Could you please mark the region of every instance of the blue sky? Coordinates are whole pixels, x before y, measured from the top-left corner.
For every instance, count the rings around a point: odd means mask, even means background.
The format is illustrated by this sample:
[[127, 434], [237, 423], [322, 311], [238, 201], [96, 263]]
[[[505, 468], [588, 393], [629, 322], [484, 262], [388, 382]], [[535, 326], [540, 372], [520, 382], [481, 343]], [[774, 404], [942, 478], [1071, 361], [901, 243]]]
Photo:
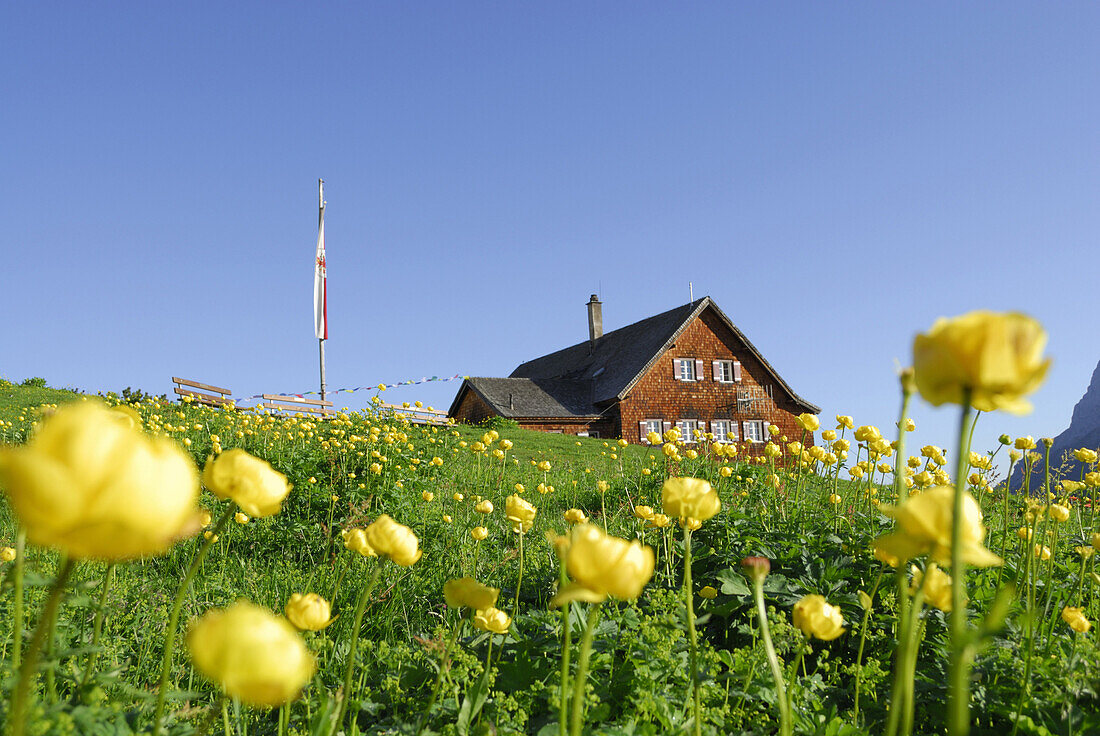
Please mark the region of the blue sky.
[[[76, 3], [12, 4], [0, 11], [0, 258], [0, 307], [8, 317], [0, 341], [0, 374], [14, 380], [43, 375], [52, 385], [168, 392], [172, 374], [227, 386], [238, 396], [317, 389], [317, 345], [312, 332], [312, 273], [318, 176], [326, 180], [330, 331], [327, 353], [331, 389], [439, 375], [507, 375], [517, 363], [587, 338], [585, 301], [599, 292], [608, 331], [688, 301], [688, 287], [713, 297], [799, 393], [824, 408], [886, 427], [897, 417], [895, 366], [909, 362], [912, 337], [939, 317], [979, 308], [1025, 310], [1045, 323], [1055, 364], [1029, 418], [983, 418], [977, 437], [987, 447], [999, 433], [1052, 435], [1064, 428], [1098, 361], [1095, 241], [1100, 228], [1100, 67], [1095, 39], [1100, 10], [1095, 4], [669, 3]], [[918, 443], [953, 444], [955, 410], [917, 407]], [[449, 405], [456, 382], [390, 390], [385, 398]], [[337, 399], [357, 407], [367, 393]]]

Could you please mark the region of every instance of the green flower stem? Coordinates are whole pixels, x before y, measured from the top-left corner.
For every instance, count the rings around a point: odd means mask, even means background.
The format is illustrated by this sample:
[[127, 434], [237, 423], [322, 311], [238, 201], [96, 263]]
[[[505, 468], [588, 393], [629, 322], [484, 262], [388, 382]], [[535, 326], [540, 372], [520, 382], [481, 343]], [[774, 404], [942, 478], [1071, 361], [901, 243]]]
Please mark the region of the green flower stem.
[[367, 602], [380, 577], [383, 562], [378, 560], [367, 584], [361, 591], [356, 604], [344, 680], [343, 695], [337, 717], [333, 722], [333, 734], [339, 729], [351, 699], [353, 679], [359, 634]]
[[47, 632], [52, 630], [65, 587], [74, 567], [74, 561], [66, 558], [52, 586], [42, 615], [35, 629], [19, 670], [19, 677], [11, 705], [9, 729], [10, 736], [23, 736], [26, 724], [26, 712], [30, 690], [38, 664], [39, 656], [47, 637]]
[[581, 736], [582, 732], [586, 684], [589, 663], [595, 626], [600, 614], [601, 603], [590, 604], [585, 632], [582, 637], [575, 678], [572, 706], [570, 736]]
[[570, 620], [572, 603], [568, 602], [562, 608], [562, 617], [563, 635], [560, 681], [559, 706], [559, 736], [566, 736], [567, 728], [566, 710], [567, 706], [567, 690], [570, 662], [572, 633]]
[[165, 638], [164, 650], [153, 725], [152, 736], [159, 736], [162, 729], [167, 690], [178, 627], [179, 616], [183, 602], [202, 562], [213, 544], [216, 537], [224, 528], [239, 507], [234, 503], [230, 503], [217, 522], [209, 537], [204, 542], [194, 557], [176, 594], [170, 613]]
[[98, 605], [94, 620], [92, 638], [90, 644], [92, 650], [88, 655], [85, 671], [79, 689], [83, 690], [87, 685], [91, 677], [98, 654], [96, 650], [100, 637], [105, 616], [105, 608], [107, 595], [114, 576], [115, 562], [110, 562], [107, 566], [103, 577]]
[[[861, 635], [857, 654], [855, 674], [855, 689], [853, 715], [858, 719], [859, 711], [859, 704], [862, 680], [862, 657], [867, 636], [868, 624], [872, 609], [874, 598], [883, 576], [883, 571], [881, 568], [869, 596], [870, 604], [865, 608], [860, 627]], [[899, 440], [899, 448], [901, 444]]]
[[763, 594], [763, 585], [764, 575], [758, 575], [753, 578], [754, 590], [754, 595], [763, 643], [776, 687], [777, 702], [780, 710], [780, 736], [792, 736], [792, 721], [789, 702], [782, 669], [775, 651], [770, 634]]
[[[1013, 469], [1015, 462], [1010, 453], [1010, 459], [1007, 477], [1005, 483], [1005, 495], [1003, 509], [1003, 528], [1001, 554], [1002, 561], [1006, 558], [1010, 524], [1009, 519], [1010, 514], [1009, 509], [1010, 485]], [[999, 567], [997, 582], [994, 588], [999, 590], [1004, 570], [1004, 564]]]
[[686, 612], [685, 627], [689, 637], [691, 674], [694, 722], [694, 736], [701, 736], [701, 701], [697, 654], [697, 633], [695, 629], [695, 617], [693, 603], [693, 590], [691, 560], [691, 528], [685, 525], [684, 530], [684, 593], [686, 604]]
[[460, 616], [459, 621], [455, 627], [451, 637], [446, 646], [441, 658], [439, 669], [428, 704], [420, 717], [416, 732], [417, 736], [421, 734], [425, 723], [437, 699], [443, 679], [449, 667], [449, 660], [450, 654], [458, 638], [466, 620], [465, 616]]
[[520, 591], [523, 577], [524, 557], [524, 551], [523, 542], [524, 534], [523, 527], [521, 522], [517, 522], [519, 538], [518, 546], [519, 558], [519, 568], [517, 584], [513, 608], [512, 617], [514, 623], [519, 612], [519, 607]]
[[18, 669], [21, 661], [23, 629], [24, 597], [23, 593], [24, 565], [26, 538], [25, 528], [19, 527], [16, 539], [16, 556], [13, 575], [13, 641], [12, 664], [13, 669]]
[[969, 708], [969, 674], [971, 655], [970, 635], [968, 629], [965, 583], [966, 568], [962, 558], [961, 539], [966, 473], [969, 456], [969, 445], [968, 441], [972, 412], [970, 404], [971, 394], [970, 389], [964, 388], [959, 430], [957, 465], [952, 521], [951, 545], [952, 605], [950, 620], [950, 664], [948, 676], [947, 718], [948, 736], [967, 736], [970, 727]]

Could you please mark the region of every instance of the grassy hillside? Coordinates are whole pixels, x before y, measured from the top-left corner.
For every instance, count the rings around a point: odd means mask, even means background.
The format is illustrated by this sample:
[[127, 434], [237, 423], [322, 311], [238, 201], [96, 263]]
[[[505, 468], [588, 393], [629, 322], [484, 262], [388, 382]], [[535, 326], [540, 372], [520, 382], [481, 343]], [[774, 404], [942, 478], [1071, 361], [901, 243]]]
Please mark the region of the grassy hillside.
[[[586, 720], [595, 734], [682, 733], [693, 718], [690, 659], [697, 656], [703, 733], [775, 733], [778, 729], [775, 687], [741, 559], [766, 556], [772, 569], [764, 584], [774, 645], [785, 666], [798, 733], [846, 735], [883, 732], [889, 719], [898, 594], [893, 571], [870, 554], [873, 541], [894, 526], [876, 502], [891, 499], [889, 477], [876, 470], [850, 481], [848, 469], [867, 454], [855, 441], [844, 469], [814, 463], [815, 472], [794, 473], [740, 454], [722, 457], [705, 443], [677, 448], [677, 461], [667, 461], [662, 449], [503, 428], [495, 438], [479, 427], [419, 428], [391, 416], [345, 415], [327, 423], [176, 404], [136, 404], [145, 433], [169, 437], [201, 468], [218, 451], [238, 447], [267, 460], [294, 485], [279, 514], [229, 523], [217, 535], [182, 606], [181, 625], [242, 598], [279, 613], [294, 593], [316, 592], [332, 603], [334, 622], [323, 631], [303, 635], [319, 664], [301, 699], [283, 713], [218, 699], [218, 686], [194, 669], [185, 646], [171, 660], [169, 715], [172, 734], [194, 734], [212, 719], [225, 733], [329, 733], [351, 664], [353, 691], [344, 733], [413, 733], [434, 691], [438, 693], [423, 733], [559, 733], [562, 635], [568, 630], [575, 649], [585, 630], [585, 604], [575, 604], [566, 618], [549, 607], [563, 574], [552, 540], [570, 529], [565, 513], [574, 508], [611, 535], [642, 541], [656, 552], [653, 576], [637, 601], [603, 603], [595, 628]], [[1023, 679], [1029, 681], [1028, 719], [1053, 733], [1100, 728], [1100, 705], [1090, 684], [1100, 680], [1100, 654], [1090, 637], [1075, 634], [1057, 615], [1065, 605], [1097, 606], [1088, 566], [1074, 549], [1087, 541], [1092, 519], [1076, 507], [1066, 524], [1034, 527], [1054, 549], [1048, 561], [1036, 560], [1015, 534], [1027, 508], [978, 484], [972, 489], [987, 511], [988, 547], [1007, 558], [1005, 567], [971, 571], [968, 588], [974, 609], [985, 613], [1002, 583], [1020, 580], [1022, 593], [1011, 599], [1009, 625], [977, 659], [979, 734], [1010, 730]], [[83, 560], [76, 565], [38, 688], [30, 733], [122, 733], [151, 728], [171, 601], [188, 567], [207, 540], [196, 533], [161, 556], [115, 565]], [[684, 625], [684, 533], [673, 519], [666, 527], [639, 520], [641, 505], [661, 511], [661, 486], [669, 472], [708, 480], [722, 499], [721, 511], [692, 534], [692, 597], [700, 640], [695, 655]], [[920, 657], [915, 660], [915, 733], [942, 733], [948, 632], [944, 612], [928, 606], [920, 620]], [[343, 534], [368, 524], [382, 513], [413, 529], [423, 556], [409, 568], [363, 556], [344, 548]], [[443, 602], [444, 583], [467, 575], [501, 590], [497, 606], [513, 618], [508, 634], [491, 636], [466, 624]], [[28, 624], [17, 638], [25, 651], [50, 583], [63, 563], [55, 552], [29, 544], [24, 559]], [[820, 594], [840, 610], [847, 634], [807, 642], [792, 624], [791, 609], [806, 594]], [[58, 404], [74, 395], [42, 389], [0, 390], [0, 411], [13, 422], [4, 441], [20, 443], [38, 417], [35, 398]], [[16, 638], [14, 568], [4, 564], [0, 608], [3, 661], [10, 675]], [[508, 496], [518, 493], [538, 509], [533, 526], [520, 538], [504, 515]], [[18, 531], [6, 503], [0, 507], [0, 547], [15, 546]], [[361, 629], [353, 627], [357, 600], [377, 569], [381, 577], [367, 601]], [[235, 508], [205, 491], [200, 502], [215, 521]], [[439, 659], [453, 638], [447, 666], [440, 681]]]

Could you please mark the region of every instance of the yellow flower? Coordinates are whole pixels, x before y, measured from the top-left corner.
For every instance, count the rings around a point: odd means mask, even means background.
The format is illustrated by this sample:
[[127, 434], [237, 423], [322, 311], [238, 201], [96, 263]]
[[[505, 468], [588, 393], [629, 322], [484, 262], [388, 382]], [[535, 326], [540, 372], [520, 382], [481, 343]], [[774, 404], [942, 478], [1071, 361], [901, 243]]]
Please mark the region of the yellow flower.
[[198, 521], [200, 528], [209, 526], [211, 524], [212, 520], [211, 514], [205, 510], [200, 510], [198, 517]]
[[804, 413], [799, 415], [796, 420], [800, 427], [806, 431], [813, 432], [820, 428], [820, 421], [816, 415], [808, 413]]
[[538, 463], [537, 466], [538, 470], [545, 472], [549, 471], [551, 468], [551, 462], [544, 460]]
[[536, 507], [527, 502], [517, 494], [506, 497], [506, 516], [509, 521], [512, 521], [514, 526], [525, 531], [529, 530], [533, 524], [537, 511]]
[[369, 542], [363, 529], [359, 528], [348, 531], [344, 540], [345, 547], [359, 553], [364, 556], [373, 557], [377, 557], [377, 553]]
[[862, 425], [855, 431], [854, 436], [857, 441], [864, 442], [873, 442], [873, 441], [881, 438], [881, 434], [878, 428], [872, 425]]
[[834, 505], [840, 504], [842, 501], [842, 497], [837, 494], [831, 494], [828, 498], [829, 502]]
[[602, 601], [609, 595], [620, 599], [629, 600], [637, 598], [653, 574], [655, 560], [653, 550], [636, 540], [631, 542], [605, 534], [602, 530], [592, 524], [578, 524], [573, 529], [565, 559], [567, 572], [575, 583], [564, 586], [550, 603], [556, 608], [570, 601], [582, 600], [592, 602]]
[[1063, 610], [1061, 614], [1062, 619], [1075, 631], [1079, 633], [1087, 633], [1091, 628], [1091, 624], [1088, 619], [1084, 616], [1082, 608], [1066, 606]]
[[661, 513], [654, 513], [652, 517], [648, 520], [649, 522], [648, 526], [655, 528], [663, 528], [668, 526], [671, 520], [665, 515]]
[[505, 634], [509, 630], [511, 623], [511, 618], [502, 611], [494, 607], [476, 611], [473, 619], [473, 623], [476, 628], [490, 633], [501, 634]]
[[219, 536], [214, 534], [211, 530], [207, 530], [203, 532], [203, 537], [208, 540], [209, 540], [213, 543], [215, 543], [219, 540]]
[[782, 452], [779, 446], [772, 442], [768, 442], [763, 449], [763, 454], [769, 458], [775, 458], [780, 456]]
[[634, 514], [638, 519], [649, 520], [653, 518], [654, 514], [653, 508], [647, 505], [634, 506]]
[[[873, 545], [889, 555], [903, 561], [927, 554], [938, 564], [950, 564], [953, 508], [955, 490], [948, 486], [937, 486], [912, 496], [904, 505], [897, 507], [883, 507], [882, 512], [897, 519], [897, 532], [877, 538]], [[980, 507], [969, 493], [963, 493], [963, 516], [961, 522], [961, 556], [964, 563], [980, 567], [985, 567], [1002, 564], [1002, 559], [983, 546], [985, 534]]]
[[821, 433], [821, 437], [823, 441], [830, 442], [834, 441], [837, 436], [835, 430], [829, 429], [831, 430], [826, 430]]
[[411, 529], [395, 521], [384, 513], [365, 529], [366, 539], [377, 554], [387, 557], [397, 564], [406, 567], [410, 566], [420, 559], [422, 552], [418, 547], [418, 539]]
[[853, 417], [846, 415], [836, 415], [837, 426], [836, 429], [840, 429], [844, 428], [849, 429], [854, 429], [854, 422]]
[[1070, 517], [1070, 509], [1064, 505], [1056, 504], [1052, 504], [1049, 509], [1050, 517], [1057, 522], [1066, 522]]
[[573, 524], [586, 522], [587, 518], [581, 509], [571, 508], [564, 512], [563, 516], [566, 521]]
[[1044, 545], [1040, 545], [1036, 544], [1033, 550], [1035, 557], [1044, 561], [1049, 560], [1051, 556], [1051, 549]]
[[10, 562], [15, 560], [17, 553], [15, 549], [11, 547], [3, 547], [0, 551], [0, 562]]
[[927, 573], [927, 581], [924, 580], [925, 573], [916, 566], [911, 566], [913, 578], [910, 588], [910, 594], [915, 595], [922, 585], [926, 599], [930, 604], [944, 612], [950, 612], [952, 607], [952, 581], [951, 576], [947, 574], [934, 563], [929, 563]]
[[249, 523], [250, 517], [242, 512], [237, 512], [234, 517], [235, 521], [239, 524], [243, 525]]
[[304, 595], [295, 592], [289, 599], [284, 611], [287, 619], [299, 630], [317, 631], [326, 628], [331, 622], [331, 609], [330, 604], [316, 593], [311, 593]]
[[716, 598], [719, 592], [713, 587], [708, 585], [703, 587], [699, 592], [700, 597], [708, 600], [712, 600]]
[[1098, 455], [1096, 451], [1088, 448], [1081, 448], [1074, 450], [1074, 457], [1079, 461], [1085, 463], [1096, 463], [1098, 459]]
[[444, 586], [444, 596], [448, 606], [454, 608], [466, 607], [474, 610], [487, 609], [495, 606], [500, 590], [482, 584], [471, 578], [450, 579]]
[[197, 501], [199, 493], [197, 472], [191, 459], [170, 439], [149, 437], [130, 426], [125, 415], [110, 411], [97, 401], [87, 401], [64, 406], [43, 421], [33, 439], [23, 447], [0, 451], [0, 481], [6, 487], [10, 502], [32, 543], [60, 550], [72, 557], [118, 560], [162, 553], [177, 540], [195, 533], [200, 528]]
[[720, 476], [724, 478], [728, 478], [732, 476], [733, 472], [732, 468], [728, 466], [722, 466], [719, 470]]
[[662, 487], [662, 510], [668, 516], [680, 518], [689, 518], [704, 521], [714, 516], [722, 508], [717, 494], [706, 480], [679, 477], [666, 480]]
[[434, 498], [434, 493], [430, 491], [423, 491], [421, 495], [422, 495], [422, 499], [426, 502], [431, 502]]
[[913, 345], [915, 378], [918, 390], [925, 399], [936, 406], [946, 403], [962, 403], [967, 389], [971, 392], [970, 404], [975, 408], [986, 412], [1001, 409], [1014, 414], [1027, 413], [1032, 407], [1023, 397], [1037, 389], [1044, 379], [1051, 359], [1041, 359], [1047, 336], [1038, 321], [1019, 313], [997, 313], [979, 310], [951, 319], [939, 318], [927, 334], [917, 335]]
[[602, 494], [607, 492], [610, 487], [608, 481], [599, 480], [601, 481], [597, 481], [596, 485], [598, 492]]
[[476, 526], [471, 531], [471, 535], [474, 540], [478, 541], [482, 541], [487, 538], [488, 534], [488, 528], [481, 526]]
[[808, 635], [826, 641], [835, 639], [845, 632], [843, 616], [839, 608], [829, 604], [823, 596], [815, 594], [805, 596], [796, 603], [792, 612], [792, 622], [794, 626]]
[[662, 438], [660, 434], [654, 431], [649, 431], [646, 436], [646, 440], [652, 445], [657, 445], [662, 443]]
[[494, 509], [492, 502], [487, 499], [485, 499], [475, 505], [475, 510], [479, 513], [487, 515], [492, 513]]
[[1014, 447], [1019, 450], [1028, 450], [1036, 448], [1037, 445], [1035, 440], [1030, 436], [1023, 436], [1015, 439], [1014, 443]]
[[208, 460], [204, 469], [202, 479], [205, 486], [220, 498], [233, 500], [250, 516], [260, 518], [279, 513], [283, 501], [291, 489], [285, 475], [274, 470], [269, 463], [253, 456], [241, 449], [234, 448]]
[[254, 706], [275, 707], [295, 699], [314, 674], [316, 662], [290, 623], [247, 601], [239, 601], [226, 609], [212, 609], [191, 624], [187, 637], [187, 644], [196, 669], [220, 684], [226, 693]]

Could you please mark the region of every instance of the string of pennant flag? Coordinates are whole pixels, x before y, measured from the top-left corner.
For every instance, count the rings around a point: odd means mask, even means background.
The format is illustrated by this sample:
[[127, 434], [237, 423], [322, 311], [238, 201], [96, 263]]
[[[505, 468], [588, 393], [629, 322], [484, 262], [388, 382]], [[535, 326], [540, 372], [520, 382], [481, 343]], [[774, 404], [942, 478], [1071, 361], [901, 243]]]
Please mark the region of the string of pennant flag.
[[[326, 396], [331, 396], [342, 393], [352, 393], [365, 390], [372, 391], [385, 390], [391, 388], [435, 382], [446, 382], [466, 378], [460, 374], [448, 377], [442, 377], [434, 376], [417, 379], [410, 379], [393, 383], [383, 383], [367, 386], [326, 390]], [[292, 393], [268, 392], [268, 395], [303, 398], [313, 395], [320, 395], [321, 391], [308, 391], [299, 393]], [[245, 401], [264, 398], [262, 394], [238, 398], [236, 401]]]

